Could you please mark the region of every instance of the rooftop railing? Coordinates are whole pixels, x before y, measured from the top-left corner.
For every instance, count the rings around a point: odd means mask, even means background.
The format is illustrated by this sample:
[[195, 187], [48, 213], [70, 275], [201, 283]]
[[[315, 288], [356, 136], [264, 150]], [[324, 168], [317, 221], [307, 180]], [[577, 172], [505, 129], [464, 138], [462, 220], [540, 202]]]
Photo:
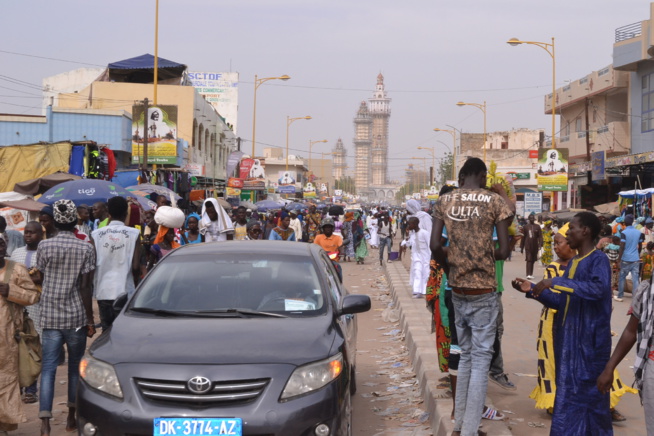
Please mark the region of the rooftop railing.
[[642, 22], [638, 22], [632, 24], [626, 25], [616, 29], [615, 32], [615, 43], [622, 41], [634, 38], [640, 36], [642, 32]]

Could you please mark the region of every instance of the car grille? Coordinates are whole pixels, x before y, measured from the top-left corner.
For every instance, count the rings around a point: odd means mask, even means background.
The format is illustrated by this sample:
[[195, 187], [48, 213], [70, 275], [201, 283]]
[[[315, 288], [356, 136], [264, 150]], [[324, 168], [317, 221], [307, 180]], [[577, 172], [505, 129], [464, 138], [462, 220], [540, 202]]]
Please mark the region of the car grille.
[[196, 394], [190, 391], [187, 386], [187, 381], [169, 380], [135, 379], [136, 383], [143, 396], [151, 400], [176, 403], [183, 403], [208, 406], [216, 404], [226, 405], [247, 403], [256, 399], [263, 391], [269, 382], [269, 379], [262, 379], [227, 381], [212, 382], [212, 387], [207, 393], [201, 394]]

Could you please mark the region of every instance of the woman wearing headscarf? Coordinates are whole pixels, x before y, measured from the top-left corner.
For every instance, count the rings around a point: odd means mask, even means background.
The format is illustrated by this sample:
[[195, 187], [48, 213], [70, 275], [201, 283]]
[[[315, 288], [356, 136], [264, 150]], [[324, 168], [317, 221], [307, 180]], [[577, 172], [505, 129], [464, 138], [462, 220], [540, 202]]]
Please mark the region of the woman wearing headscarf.
[[217, 242], [221, 241], [232, 240], [234, 236], [234, 230], [232, 222], [226, 212], [219, 204], [215, 198], [208, 198], [203, 204], [201, 213], [200, 232], [205, 238], [205, 242]]
[[204, 242], [204, 236], [199, 231], [199, 224], [201, 217], [196, 213], [192, 213], [188, 215], [185, 221], [185, 228], [188, 230], [184, 232], [181, 235], [180, 241], [181, 245], [194, 244], [199, 244]]
[[363, 264], [365, 259], [368, 255], [368, 251], [367, 244], [365, 236], [367, 231], [368, 231], [363, 220], [360, 217], [360, 212], [355, 212], [354, 216], [354, 220], [352, 226], [352, 233], [354, 241], [355, 251], [355, 255], [357, 264]]
[[156, 264], [162, 258], [170, 252], [179, 247], [181, 245], [175, 241], [175, 228], [169, 228], [161, 224], [159, 227], [158, 233], [151, 248], [151, 252], [154, 256], [153, 263]]
[[344, 221], [341, 228], [341, 234], [344, 240], [349, 240], [345, 247], [344, 254], [346, 262], [350, 262], [350, 258], [355, 258], [355, 243], [352, 232], [353, 228], [354, 214], [355, 213], [350, 211], [345, 214]]

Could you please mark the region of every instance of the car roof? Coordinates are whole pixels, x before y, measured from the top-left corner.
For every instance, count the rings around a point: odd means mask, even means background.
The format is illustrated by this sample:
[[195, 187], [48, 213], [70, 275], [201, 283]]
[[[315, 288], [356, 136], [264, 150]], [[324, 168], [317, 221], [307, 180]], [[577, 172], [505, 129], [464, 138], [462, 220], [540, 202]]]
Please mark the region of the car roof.
[[212, 243], [192, 244], [185, 245], [170, 253], [168, 257], [174, 257], [186, 255], [247, 254], [255, 253], [274, 256], [275, 255], [310, 256], [317, 257], [323, 249], [318, 245], [311, 243], [306, 243], [286, 241], [279, 241], [259, 240], [257, 241], [225, 241]]

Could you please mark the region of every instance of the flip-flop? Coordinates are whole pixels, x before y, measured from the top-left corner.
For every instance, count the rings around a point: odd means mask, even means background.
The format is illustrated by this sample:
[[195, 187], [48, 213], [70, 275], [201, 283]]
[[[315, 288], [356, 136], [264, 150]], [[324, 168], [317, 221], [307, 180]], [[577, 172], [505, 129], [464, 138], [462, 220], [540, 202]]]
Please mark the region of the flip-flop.
[[619, 412], [615, 409], [612, 409], [611, 412], [612, 421], [615, 422], [621, 422], [626, 421], [626, 417]]
[[488, 406], [484, 406], [486, 407], [486, 411], [482, 413], [482, 419], [484, 419], [496, 421], [502, 420], [506, 417], [504, 415], [498, 411]]

